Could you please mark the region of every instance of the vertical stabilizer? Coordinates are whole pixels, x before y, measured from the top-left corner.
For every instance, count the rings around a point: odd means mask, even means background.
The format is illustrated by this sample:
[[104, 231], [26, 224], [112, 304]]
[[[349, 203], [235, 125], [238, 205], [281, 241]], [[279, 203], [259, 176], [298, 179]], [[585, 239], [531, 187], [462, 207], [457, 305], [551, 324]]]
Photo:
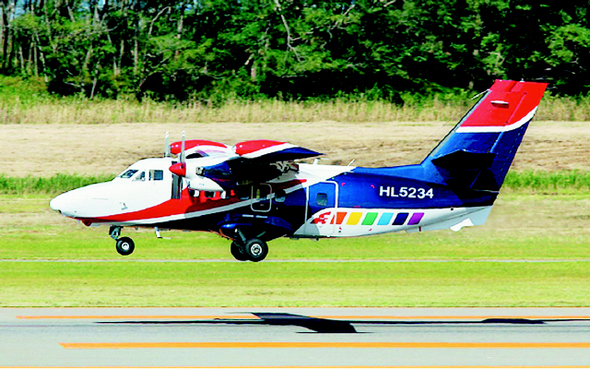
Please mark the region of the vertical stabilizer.
[[498, 191], [502, 184], [526, 130], [536, 111], [547, 85], [543, 83], [497, 80], [481, 99], [427, 157], [421, 165], [434, 177], [441, 179], [452, 187], [457, 188], [491, 191]]

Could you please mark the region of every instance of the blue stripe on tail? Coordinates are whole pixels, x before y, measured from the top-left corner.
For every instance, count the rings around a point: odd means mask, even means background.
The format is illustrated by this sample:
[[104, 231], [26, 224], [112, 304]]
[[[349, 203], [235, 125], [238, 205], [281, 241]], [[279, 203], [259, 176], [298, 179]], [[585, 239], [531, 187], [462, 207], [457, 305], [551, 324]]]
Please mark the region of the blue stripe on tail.
[[489, 191], [499, 191], [520, 144], [528, 127], [528, 123], [512, 131], [497, 133], [454, 133], [443, 142], [442, 146], [437, 147], [421, 164], [427, 176], [443, 181], [454, 188], [465, 188]]

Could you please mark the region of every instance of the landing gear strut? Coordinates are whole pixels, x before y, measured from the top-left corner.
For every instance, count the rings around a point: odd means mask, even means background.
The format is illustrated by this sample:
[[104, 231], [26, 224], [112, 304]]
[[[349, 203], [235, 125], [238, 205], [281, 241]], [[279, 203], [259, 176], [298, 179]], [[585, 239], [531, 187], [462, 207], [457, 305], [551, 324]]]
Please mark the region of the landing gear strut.
[[135, 245], [132, 239], [128, 237], [120, 237], [121, 231], [123, 227], [121, 226], [111, 226], [109, 231], [110, 237], [116, 241], [116, 249], [119, 254], [123, 256], [130, 255], [135, 250]]

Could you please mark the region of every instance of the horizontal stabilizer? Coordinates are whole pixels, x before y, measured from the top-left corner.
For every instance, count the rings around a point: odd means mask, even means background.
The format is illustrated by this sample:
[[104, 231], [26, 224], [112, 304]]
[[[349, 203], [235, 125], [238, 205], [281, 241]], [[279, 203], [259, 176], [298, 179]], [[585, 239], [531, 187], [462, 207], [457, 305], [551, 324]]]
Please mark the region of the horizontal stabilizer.
[[488, 168], [492, 165], [493, 161], [496, 156], [494, 153], [481, 153], [460, 149], [453, 152], [434, 158], [431, 162], [436, 166], [446, 169], [453, 170], [471, 170]]

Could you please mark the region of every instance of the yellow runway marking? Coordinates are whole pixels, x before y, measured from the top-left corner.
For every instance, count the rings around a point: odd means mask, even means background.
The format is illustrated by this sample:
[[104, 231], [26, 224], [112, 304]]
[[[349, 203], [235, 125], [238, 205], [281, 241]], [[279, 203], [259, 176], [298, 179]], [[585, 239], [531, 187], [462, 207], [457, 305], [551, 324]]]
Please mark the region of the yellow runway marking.
[[473, 342], [459, 342], [455, 343], [451, 342], [127, 342], [129, 343], [122, 342], [118, 343], [59, 343], [64, 349], [129, 349], [152, 348], [233, 348], [237, 349], [242, 348], [409, 348], [413, 349], [426, 348], [452, 348], [456, 349], [479, 348], [490, 348], [497, 349], [501, 348], [514, 349], [566, 348], [590, 348], [590, 343], [586, 342], [582, 343], [546, 343], [484, 342], [479, 343]]

